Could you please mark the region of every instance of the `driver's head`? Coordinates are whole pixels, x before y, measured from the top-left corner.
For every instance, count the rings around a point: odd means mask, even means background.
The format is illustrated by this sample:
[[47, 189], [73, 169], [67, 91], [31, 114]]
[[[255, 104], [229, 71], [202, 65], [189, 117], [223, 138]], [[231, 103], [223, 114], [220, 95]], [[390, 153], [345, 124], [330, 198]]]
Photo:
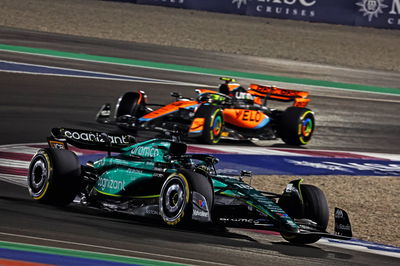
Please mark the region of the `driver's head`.
[[221, 84], [219, 88], [219, 92], [227, 95], [229, 94], [229, 89], [228, 84], [224, 83], [225, 84]]
[[223, 83], [225, 84], [221, 84], [219, 88], [219, 92], [230, 96], [233, 96], [233, 92], [237, 90], [243, 89], [240, 85], [239, 83]]

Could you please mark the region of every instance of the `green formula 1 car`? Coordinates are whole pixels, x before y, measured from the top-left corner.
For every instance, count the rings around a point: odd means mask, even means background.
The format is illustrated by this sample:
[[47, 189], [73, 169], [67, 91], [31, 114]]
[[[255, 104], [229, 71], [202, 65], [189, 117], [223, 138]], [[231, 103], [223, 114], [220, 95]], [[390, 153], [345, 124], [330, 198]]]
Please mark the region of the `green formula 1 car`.
[[[32, 198], [38, 202], [63, 206], [73, 202], [89, 207], [128, 213], [137, 216], [160, 218], [166, 223], [173, 226], [192, 221], [217, 224], [232, 227], [255, 228], [280, 232], [283, 238], [292, 243], [303, 244], [314, 243], [322, 237], [342, 239], [350, 239], [352, 235], [351, 228], [347, 213], [343, 209], [335, 208], [335, 234], [326, 233], [329, 215], [327, 201], [322, 190], [312, 185], [303, 184], [301, 180], [295, 180], [289, 183], [282, 194], [259, 191], [243, 181], [244, 177], [252, 175], [244, 170], [239, 177], [235, 177], [218, 174], [215, 168], [218, 159], [210, 155], [186, 154], [187, 146], [179, 140], [176, 132], [166, 132], [168, 137], [132, 144], [128, 142], [133, 139], [125, 135], [108, 135], [103, 133], [73, 129], [52, 129], [52, 135], [49, 139], [49, 148], [40, 149], [32, 159], [29, 167], [28, 180], [29, 191]], [[87, 149], [108, 150], [108, 155], [96, 161], [81, 165], [78, 156], [68, 149], [68, 144]]]

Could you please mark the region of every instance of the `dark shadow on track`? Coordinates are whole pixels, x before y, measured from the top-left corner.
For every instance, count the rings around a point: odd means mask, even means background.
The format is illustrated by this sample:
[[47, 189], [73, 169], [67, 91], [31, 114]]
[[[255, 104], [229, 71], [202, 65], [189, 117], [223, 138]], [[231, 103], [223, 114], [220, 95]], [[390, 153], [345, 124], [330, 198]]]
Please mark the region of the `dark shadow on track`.
[[[258, 250], [262, 252], [266, 250], [277, 252], [283, 255], [292, 257], [305, 258], [303, 257], [320, 259], [327, 258], [336, 258], [344, 260], [350, 260], [353, 256], [347, 253], [327, 251], [312, 245], [297, 245], [284, 242], [271, 242], [266, 245], [255, 238], [248, 235], [243, 231], [243, 233], [234, 233], [229, 231], [229, 229], [222, 226], [197, 223], [186, 224], [172, 227], [165, 224], [159, 219], [152, 219], [140, 217], [136, 217], [128, 214], [112, 212], [94, 209], [90, 209], [75, 205], [62, 208], [56, 208], [72, 215], [80, 214], [84, 218], [90, 216], [105, 221], [111, 225], [120, 224], [119, 228], [125, 228], [119, 233], [126, 236], [130, 234], [130, 227], [139, 227], [146, 231], [169, 232], [167, 233], [177, 236], [167, 240], [178, 243], [186, 242], [191, 243], [195, 238], [197, 244], [208, 245], [222, 245], [229, 248]], [[102, 231], [107, 231], [108, 226], [104, 225], [97, 228]], [[117, 233], [113, 229], [112, 233]], [[187, 234], [191, 236], [187, 239]], [[178, 237], [182, 234], [182, 238]]]
[[[192, 223], [174, 227], [168, 226], [159, 219], [152, 219], [132, 216], [128, 214], [108, 211], [85, 207], [74, 204], [64, 207], [59, 207], [37, 203], [31, 199], [26, 188], [7, 183], [1, 182], [2, 187], [7, 188], [0, 196], [0, 209], [3, 215], [12, 214], [15, 228], [19, 227], [19, 223], [28, 223], [33, 231], [39, 230], [50, 231], [46, 234], [51, 234], [56, 239], [62, 238], [57, 234], [76, 234], [76, 228], [91, 228], [100, 234], [110, 235], [115, 239], [125, 239], [133, 245], [139, 235], [141, 241], [156, 239], [162, 239], [178, 244], [195, 242], [199, 244], [211, 246], [220, 245], [233, 250], [238, 249], [251, 249], [257, 252], [274, 251], [286, 256], [294, 257], [329, 258], [333, 257], [347, 260], [353, 257], [346, 253], [326, 251], [318, 247], [312, 246], [293, 245], [285, 242], [267, 242], [261, 238], [262, 234], [250, 236], [244, 231], [240, 233], [230, 232], [228, 228], [216, 225], [210, 225], [198, 223]], [[90, 237], [90, 234], [78, 229], [80, 235]], [[51, 231], [58, 227], [63, 228], [63, 232], [57, 232]], [[1, 221], [0, 228], [5, 226]], [[17, 217], [25, 217], [22, 219]]]

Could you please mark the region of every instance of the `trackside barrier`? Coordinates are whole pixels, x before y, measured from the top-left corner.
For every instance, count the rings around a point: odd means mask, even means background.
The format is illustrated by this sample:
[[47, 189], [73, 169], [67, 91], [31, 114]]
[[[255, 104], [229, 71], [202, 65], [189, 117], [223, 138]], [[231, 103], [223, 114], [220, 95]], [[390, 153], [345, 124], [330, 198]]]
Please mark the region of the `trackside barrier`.
[[157, 5], [171, 7], [237, 14], [264, 17], [299, 20], [356, 26], [363, 26], [379, 28], [396, 29], [400, 29], [400, 0], [118, 0], [120, 1], [137, 3], [138, 4]]

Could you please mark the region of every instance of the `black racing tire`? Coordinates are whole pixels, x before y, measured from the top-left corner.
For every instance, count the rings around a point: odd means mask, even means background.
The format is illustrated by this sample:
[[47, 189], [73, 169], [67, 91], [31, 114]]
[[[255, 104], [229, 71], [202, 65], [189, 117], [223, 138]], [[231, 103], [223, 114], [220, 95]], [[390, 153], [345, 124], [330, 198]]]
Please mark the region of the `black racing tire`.
[[61, 149], [45, 148], [38, 151], [31, 160], [28, 173], [27, 181], [30, 194], [34, 200], [43, 203], [60, 206], [65, 206], [72, 202], [80, 190], [81, 188], [81, 167], [78, 157], [72, 151]]
[[117, 118], [124, 115], [129, 115], [137, 117], [141, 116], [144, 108], [144, 101], [143, 96], [141, 93], [137, 92], [127, 92], [119, 98], [116, 108], [116, 116]]
[[214, 195], [212, 185], [209, 179], [205, 176], [186, 170], [182, 169], [175, 173], [171, 174], [165, 181], [161, 189], [159, 200], [159, 213], [166, 224], [171, 225], [176, 225], [192, 221], [191, 220], [193, 211], [192, 198], [192, 194], [194, 191], [199, 193], [205, 197], [210, 216], [211, 216], [214, 199]]
[[[296, 203], [291, 205], [286, 202], [281, 202], [281, 200], [277, 203], [281, 206], [286, 206], [285, 211], [292, 218], [296, 218], [300, 219], [302, 218], [309, 219], [317, 223], [317, 229], [321, 231], [325, 231], [327, 227], [329, 219], [329, 210], [327, 201], [325, 196], [322, 190], [315, 186], [306, 184], [301, 184], [300, 186], [302, 199], [304, 208], [302, 212], [294, 209], [299, 207]], [[298, 244], [310, 244], [317, 241], [322, 237], [313, 235], [299, 235], [287, 233], [281, 233], [283, 238], [291, 243]], [[290, 198], [281, 198], [284, 200], [290, 200]], [[292, 206], [292, 210], [290, 206]], [[302, 215], [298, 214], [302, 213]]]
[[315, 120], [314, 113], [310, 109], [299, 107], [288, 107], [283, 113], [279, 124], [278, 133], [281, 138], [286, 144], [299, 146], [308, 144], [311, 139], [314, 132], [315, 126]]
[[201, 105], [196, 113], [195, 118], [204, 118], [204, 127], [201, 135], [198, 139], [199, 143], [210, 144], [217, 144], [220, 140], [224, 125], [223, 112], [219, 107], [212, 105]]

